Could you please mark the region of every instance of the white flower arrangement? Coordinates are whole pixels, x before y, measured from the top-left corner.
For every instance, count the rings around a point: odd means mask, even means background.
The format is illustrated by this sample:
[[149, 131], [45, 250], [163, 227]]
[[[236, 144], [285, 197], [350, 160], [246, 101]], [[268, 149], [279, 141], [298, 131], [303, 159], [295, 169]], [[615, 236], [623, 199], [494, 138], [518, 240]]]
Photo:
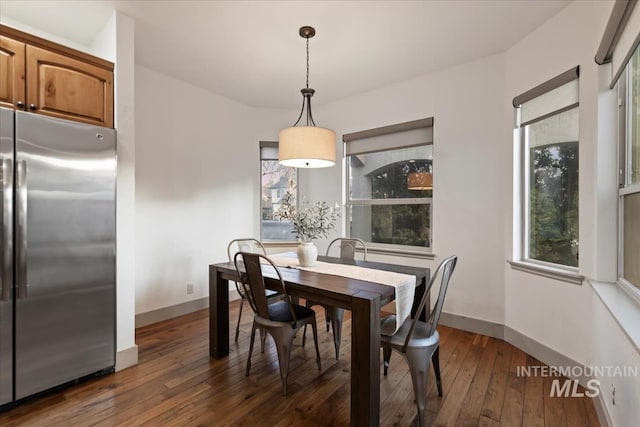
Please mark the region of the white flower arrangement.
[[330, 231], [335, 228], [335, 224], [340, 216], [339, 206], [331, 207], [325, 201], [317, 202], [312, 205], [305, 201], [299, 206], [295, 205], [294, 195], [288, 192], [283, 196], [281, 206], [274, 212], [273, 217], [281, 221], [288, 221], [292, 223], [293, 227], [293, 232], [301, 242], [305, 243], [310, 242], [314, 239], [328, 236]]

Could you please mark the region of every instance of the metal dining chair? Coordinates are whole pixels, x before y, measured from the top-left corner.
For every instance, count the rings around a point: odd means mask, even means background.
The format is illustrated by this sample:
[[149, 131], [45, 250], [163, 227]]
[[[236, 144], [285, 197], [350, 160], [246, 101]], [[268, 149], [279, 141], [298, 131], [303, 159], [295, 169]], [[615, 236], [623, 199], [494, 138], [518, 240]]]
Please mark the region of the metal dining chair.
[[[341, 344], [341, 338], [342, 326], [344, 315], [344, 309], [338, 307], [321, 304], [308, 299], [305, 306], [310, 307], [314, 305], [322, 305], [325, 311], [325, 319], [327, 333], [331, 325], [333, 334], [336, 360], [338, 361]], [[367, 249], [365, 242], [357, 238], [336, 238], [330, 242], [327, 248], [326, 256], [329, 256], [332, 247], [335, 243], [339, 243], [340, 253], [340, 259], [345, 262], [349, 263], [354, 261], [357, 247], [360, 246], [363, 252], [363, 261], [366, 261]], [[303, 336], [303, 346], [306, 338], [306, 327]]]
[[[241, 251], [266, 255], [266, 250], [263, 244], [258, 240], [254, 238], [238, 238], [230, 241], [227, 248], [228, 258], [229, 262], [233, 262], [233, 257], [235, 253]], [[245, 292], [237, 282], [234, 282], [237, 291], [241, 299], [235, 334], [235, 342], [237, 342], [239, 337], [240, 325], [244, 303], [247, 299]], [[275, 292], [267, 289], [267, 296], [270, 302], [276, 301], [282, 297]]]
[[[264, 255], [244, 252], [237, 252], [233, 261], [241, 281], [240, 281], [250, 306], [254, 312], [254, 319], [252, 328], [250, 346], [246, 369], [246, 376], [250, 374], [251, 361], [256, 329], [260, 328], [270, 334], [275, 341], [279, 362], [283, 396], [287, 396], [287, 381], [289, 370], [289, 365], [294, 336], [301, 327], [311, 324], [314, 338], [318, 370], [321, 370], [321, 363], [317, 335], [316, 314], [312, 309], [293, 303], [290, 298], [280, 272], [276, 265]], [[279, 287], [279, 293], [284, 296], [284, 300], [272, 303], [267, 300], [265, 283], [262, 271], [263, 266], [275, 270]], [[244, 272], [238, 267], [241, 261], [244, 265]], [[267, 263], [261, 265], [261, 259]]]
[[329, 256], [332, 247], [335, 243], [339, 243], [340, 255], [340, 259], [347, 261], [353, 261], [355, 258], [356, 251], [359, 246], [363, 252], [363, 261], [366, 261], [367, 251], [367, 247], [364, 241], [358, 238], [336, 238], [330, 242], [327, 248], [326, 256]]
[[[443, 260], [432, 277], [418, 306], [415, 317], [407, 319], [396, 333], [392, 335], [381, 335], [381, 346], [383, 350], [384, 370], [384, 375], [387, 375], [392, 349], [402, 355], [408, 363], [410, 369], [418, 415], [419, 426], [424, 426], [424, 417], [428, 371], [430, 359], [433, 364], [439, 397], [442, 396], [442, 387], [439, 363], [439, 335], [436, 328], [438, 324], [448, 284], [457, 262], [457, 256], [453, 255]], [[431, 289], [437, 280], [440, 280], [440, 288], [438, 298], [434, 308], [426, 322], [419, 320], [419, 315], [425, 307]], [[386, 325], [391, 322], [395, 325], [395, 316], [391, 315], [381, 320], [381, 329], [384, 330]]]

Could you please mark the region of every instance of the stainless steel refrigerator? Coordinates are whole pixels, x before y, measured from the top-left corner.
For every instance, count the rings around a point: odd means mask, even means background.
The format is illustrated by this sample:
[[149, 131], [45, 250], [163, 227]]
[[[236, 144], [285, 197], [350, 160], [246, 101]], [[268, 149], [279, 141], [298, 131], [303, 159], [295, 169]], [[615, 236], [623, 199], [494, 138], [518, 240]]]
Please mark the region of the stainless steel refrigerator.
[[114, 130], [18, 111], [0, 108], [0, 173], [2, 214], [0, 260], [0, 405], [10, 406], [13, 402], [63, 384], [91, 375], [112, 371], [115, 363], [115, 223], [116, 135]]

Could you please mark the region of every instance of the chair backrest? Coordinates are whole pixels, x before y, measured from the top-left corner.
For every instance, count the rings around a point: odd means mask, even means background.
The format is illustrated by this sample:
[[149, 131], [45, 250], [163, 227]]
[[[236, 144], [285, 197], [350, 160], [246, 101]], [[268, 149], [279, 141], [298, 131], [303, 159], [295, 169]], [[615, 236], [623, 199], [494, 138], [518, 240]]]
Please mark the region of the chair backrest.
[[347, 261], [351, 261], [355, 260], [355, 255], [357, 246], [360, 245], [363, 250], [363, 260], [366, 261], [367, 251], [366, 243], [362, 240], [357, 238], [337, 238], [330, 242], [327, 248], [326, 255], [328, 257], [332, 246], [339, 241], [340, 255], [341, 260]]
[[240, 251], [252, 253], [257, 253], [261, 254], [266, 255], [266, 250], [262, 243], [258, 240], [254, 238], [238, 238], [230, 241], [228, 245], [227, 250], [228, 258], [229, 262], [233, 262], [233, 257], [235, 253]]
[[[258, 240], [254, 238], [238, 238], [230, 241], [227, 247], [228, 261], [233, 263], [233, 258], [236, 253], [242, 251], [252, 253], [258, 253], [266, 255], [266, 251], [262, 243]], [[243, 288], [236, 282], [234, 282], [236, 287], [237, 292], [240, 294], [241, 298], [245, 298], [245, 292]]]
[[417, 309], [415, 318], [412, 320], [412, 324], [406, 338], [403, 348], [405, 352], [410, 341], [411, 337], [419, 319], [419, 315], [424, 309], [431, 290], [435, 282], [440, 280], [440, 288], [437, 301], [428, 319], [429, 329], [429, 337], [435, 332], [439, 321], [449, 281], [457, 263], [457, 256], [452, 255], [442, 261], [433, 275], [428, 285]]
[[[262, 318], [269, 319], [268, 304], [267, 297], [265, 292], [266, 288], [262, 270], [263, 266], [267, 268], [271, 267], [275, 272], [281, 287], [277, 292], [284, 295], [284, 300], [288, 303], [294, 326], [297, 321], [296, 315], [287, 292], [285, 284], [278, 267], [265, 255], [241, 251], [236, 253], [233, 260], [236, 270], [240, 278], [240, 285], [242, 286], [248, 301], [253, 311]], [[261, 263], [262, 259], [265, 263]], [[242, 258], [241, 263], [239, 258]]]

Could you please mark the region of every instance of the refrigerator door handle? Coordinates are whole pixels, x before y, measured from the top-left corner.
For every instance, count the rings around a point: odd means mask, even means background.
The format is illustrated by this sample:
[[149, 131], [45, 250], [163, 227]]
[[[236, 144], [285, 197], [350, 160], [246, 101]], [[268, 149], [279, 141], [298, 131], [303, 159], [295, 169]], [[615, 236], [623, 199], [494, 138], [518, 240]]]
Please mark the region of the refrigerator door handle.
[[17, 266], [17, 299], [23, 299], [27, 298], [27, 164], [26, 160], [20, 160], [17, 164], [17, 184], [16, 188], [17, 194], [16, 202], [17, 214], [16, 242]]
[[12, 251], [13, 247], [13, 226], [12, 222], [13, 202], [13, 168], [11, 159], [2, 159], [1, 169], [2, 175], [2, 233], [3, 237], [2, 246], [2, 275], [0, 278], [2, 282], [0, 300], [3, 301], [9, 301], [11, 297], [11, 289], [13, 281]]

